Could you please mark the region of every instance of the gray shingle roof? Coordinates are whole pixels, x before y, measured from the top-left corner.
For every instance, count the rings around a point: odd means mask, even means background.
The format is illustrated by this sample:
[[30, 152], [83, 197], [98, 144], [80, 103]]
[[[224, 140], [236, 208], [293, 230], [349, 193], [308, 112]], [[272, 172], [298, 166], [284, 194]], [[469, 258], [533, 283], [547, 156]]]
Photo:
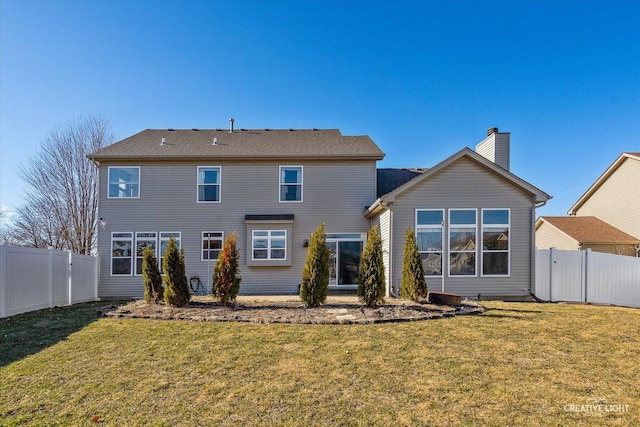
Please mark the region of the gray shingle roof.
[[[382, 159], [384, 154], [369, 136], [343, 136], [338, 129], [322, 130], [244, 130], [234, 130], [233, 134], [226, 130], [188, 130], [148, 129], [92, 153], [89, 157], [94, 160], [159, 159], [262, 159], [266, 158], [291, 159], [337, 159], [341, 158]], [[165, 145], [160, 144], [164, 137]], [[214, 146], [214, 137], [218, 142]]]
[[402, 168], [400, 169], [388, 168], [377, 169], [377, 198], [378, 198], [394, 190], [414, 178], [424, 173], [427, 169], [408, 169]]

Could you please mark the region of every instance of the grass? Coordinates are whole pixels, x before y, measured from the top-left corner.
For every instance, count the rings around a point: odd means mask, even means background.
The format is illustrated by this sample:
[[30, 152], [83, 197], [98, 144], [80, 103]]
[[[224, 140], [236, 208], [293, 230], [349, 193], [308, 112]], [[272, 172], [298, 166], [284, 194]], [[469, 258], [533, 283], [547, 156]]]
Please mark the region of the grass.
[[[470, 425], [640, 425], [640, 370], [637, 363], [640, 344], [640, 309], [577, 305], [487, 302], [487, 314], [419, 322], [373, 325], [266, 325], [95, 318], [95, 303], [32, 313], [0, 321], [0, 425], [91, 425], [92, 418], [98, 416], [101, 425], [381, 425]], [[595, 399], [605, 399], [609, 405], [629, 405], [622, 411], [587, 411]]]

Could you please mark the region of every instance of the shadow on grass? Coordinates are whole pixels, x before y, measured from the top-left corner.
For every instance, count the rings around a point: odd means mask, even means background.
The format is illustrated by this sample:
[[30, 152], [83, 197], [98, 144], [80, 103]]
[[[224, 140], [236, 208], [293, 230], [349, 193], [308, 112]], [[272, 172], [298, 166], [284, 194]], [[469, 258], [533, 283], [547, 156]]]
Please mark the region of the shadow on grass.
[[99, 319], [97, 312], [98, 308], [108, 304], [106, 301], [101, 301], [40, 310], [17, 315], [0, 320], [0, 368], [34, 354], [61, 341], [65, 340], [69, 335], [82, 329], [91, 323]]

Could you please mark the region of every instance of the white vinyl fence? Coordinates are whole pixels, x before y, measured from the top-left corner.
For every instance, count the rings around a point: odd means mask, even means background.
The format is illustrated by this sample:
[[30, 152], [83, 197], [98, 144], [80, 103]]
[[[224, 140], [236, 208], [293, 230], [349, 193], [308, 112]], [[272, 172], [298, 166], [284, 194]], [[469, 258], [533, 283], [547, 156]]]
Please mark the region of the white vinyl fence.
[[0, 318], [44, 308], [72, 304], [97, 300], [97, 258], [90, 256], [82, 255], [51, 249], [26, 248], [0, 245]]
[[556, 302], [560, 301], [608, 304], [631, 307], [640, 307], [640, 258], [596, 252], [589, 249], [582, 251], [566, 251], [553, 248], [549, 250], [536, 250], [536, 257], [535, 286], [534, 295], [541, 300]]

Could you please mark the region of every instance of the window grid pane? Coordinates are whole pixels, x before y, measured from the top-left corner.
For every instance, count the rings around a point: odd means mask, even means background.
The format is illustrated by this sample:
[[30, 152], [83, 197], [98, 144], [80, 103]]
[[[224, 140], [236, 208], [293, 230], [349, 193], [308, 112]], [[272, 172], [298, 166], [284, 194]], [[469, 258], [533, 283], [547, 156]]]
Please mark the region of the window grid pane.
[[113, 198], [135, 198], [139, 197], [139, 167], [109, 167], [108, 172], [108, 197]]
[[223, 245], [223, 232], [202, 232], [202, 255], [201, 260], [204, 261], [213, 260], [217, 260], [218, 257]]
[[508, 276], [510, 270], [509, 266], [510, 252], [510, 211], [507, 209], [483, 209], [482, 214], [483, 223], [482, 230], [482, 275], [491, 276]]
[[252, 251], [254, 260], [282, 260], [286, 259], [286, 230], [254, 230], [252, 233]]
[[416, 241], [422, 262], [425, 276], [442, 276], [443, 243], [444, 233], [444, 211], [440, 209], [434, 210], [416, 210]]
[[302, 201], [302, 191], [303, 175], [301, 166], [280, 166], [280, 192], [279, 196], [281, 202], [287, 202]]

